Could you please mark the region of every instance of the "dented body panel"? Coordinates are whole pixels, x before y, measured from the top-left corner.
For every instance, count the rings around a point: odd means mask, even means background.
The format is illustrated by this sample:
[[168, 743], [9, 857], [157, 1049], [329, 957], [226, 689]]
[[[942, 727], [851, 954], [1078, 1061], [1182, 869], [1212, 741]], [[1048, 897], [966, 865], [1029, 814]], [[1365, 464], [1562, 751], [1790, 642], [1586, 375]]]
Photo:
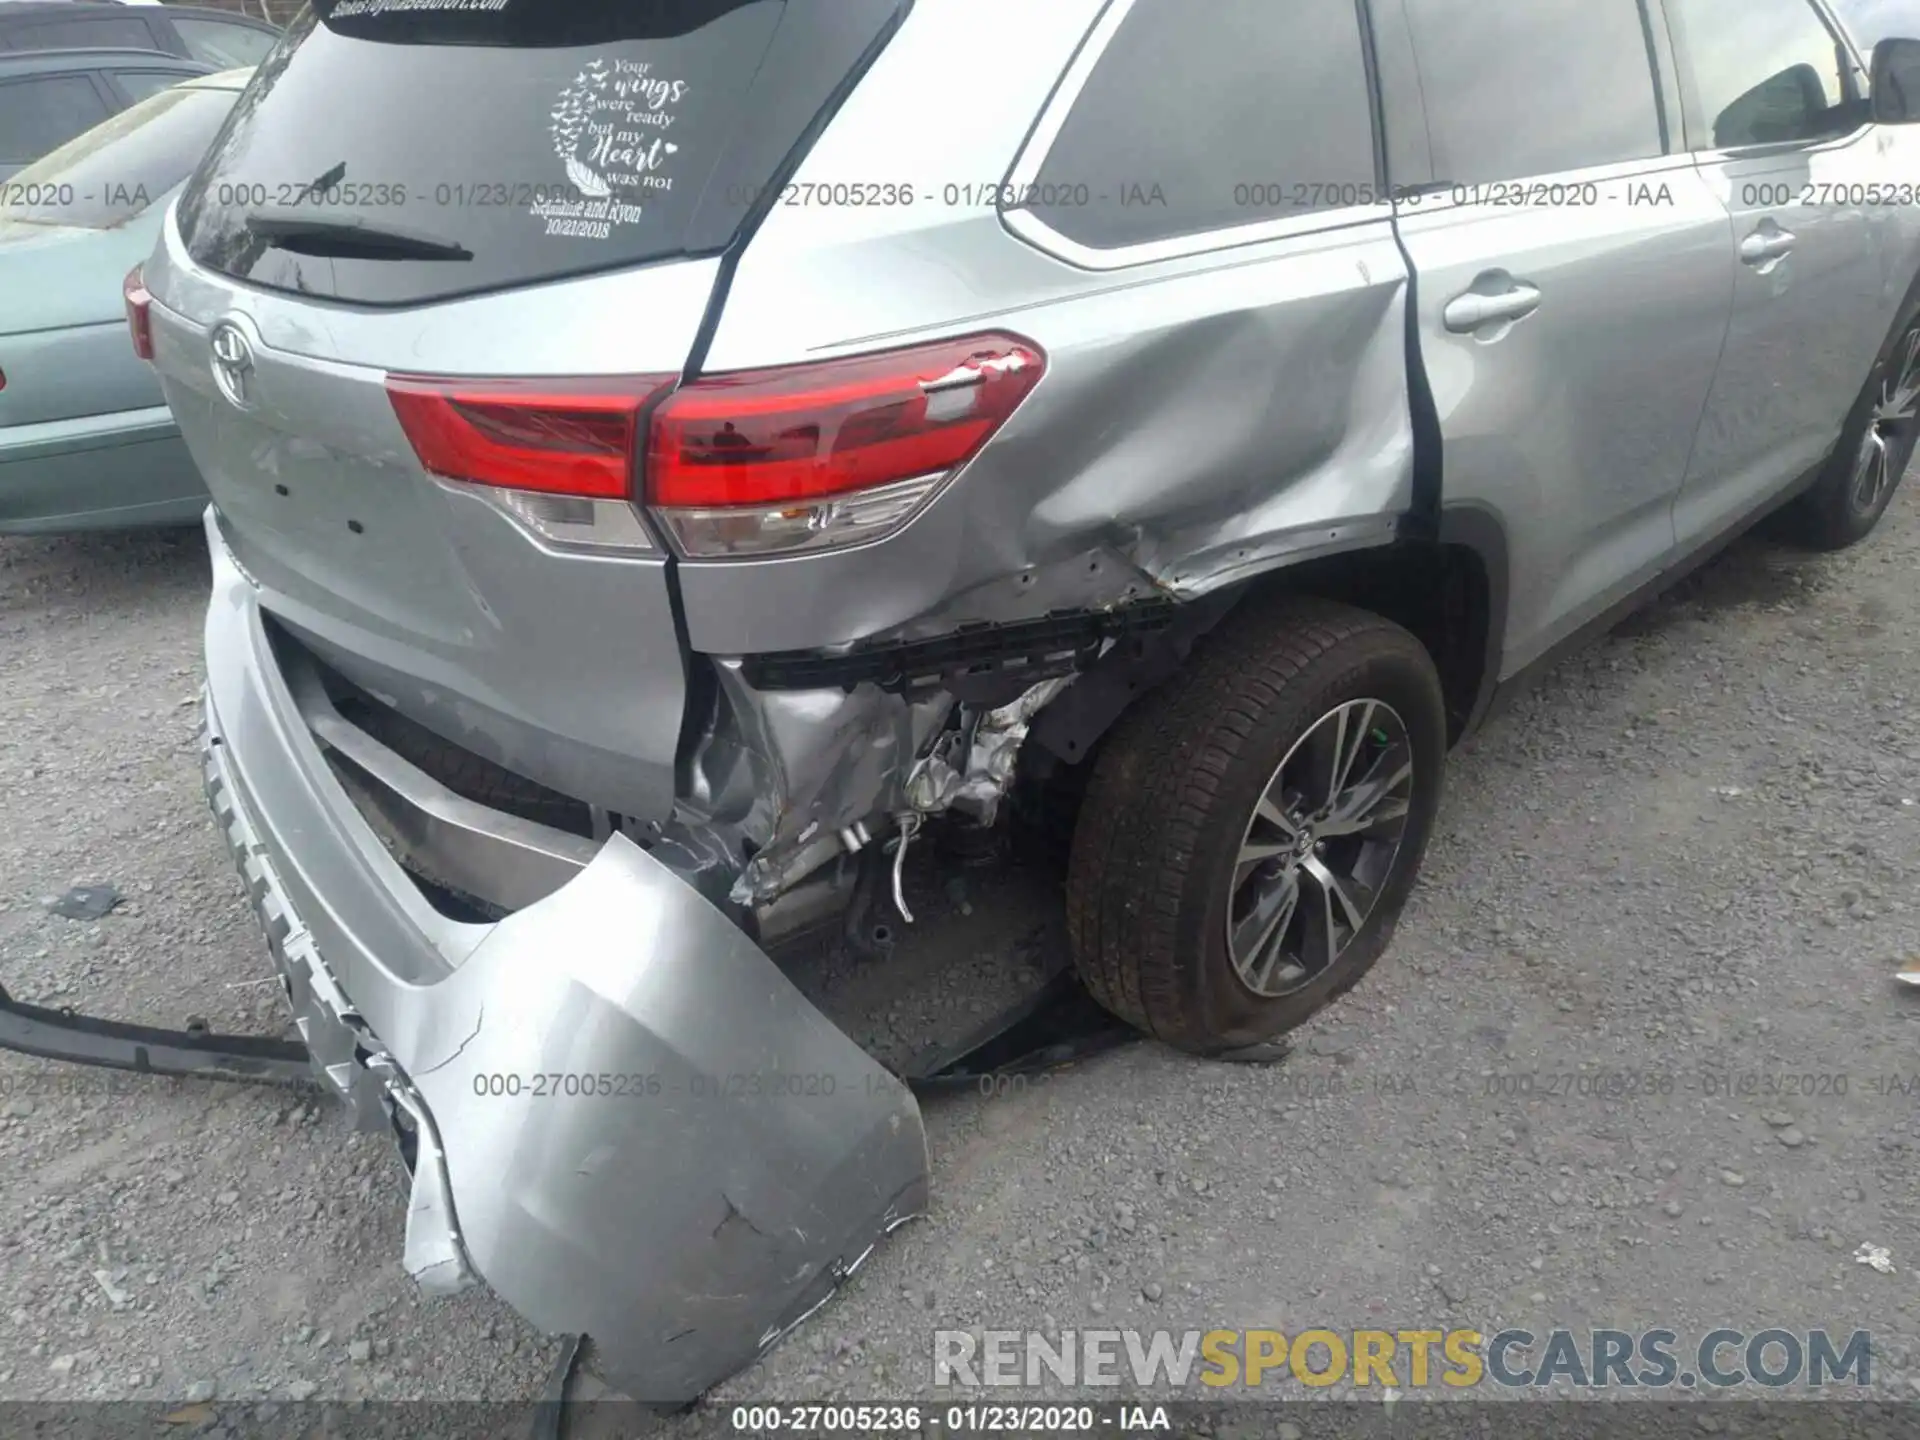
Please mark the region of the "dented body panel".
[[594, 1336], [611, 1380], [641, 1400], [689, 1400], [744, 1364], [823, 1300], [887, 1230], [925, 1209], [927, 1144], [913, 1097], [811, 1006], [734, 924], [658, 861], [617, 835], [567, 885], [493, 926], [456, 923], [429, 906], [360, 817], [303, 718], [262, 620], [257, 595], [210, 526], [215, 578], [207, 629], [208, 787], [322, 1077], [370, 1124], [396, 1106], [414, 1130], [414, 1188], [405, 1253], [426, 1288], [450, 1292], [477, 1275], [541, 1329]]
[[[1084, 678], [1103, 686], [1079, 714], [1110, 712], [1124, 645], [1157, 681], [1248, 580], [1293, 562], [1393, 542], [1415, 503], [1405, 264], [1384, 209], [1335, 211], [1248, 242], [1106, 268], [1084, 264], [986, 197], [1021, 159], [1104, 4], [1003, 5], [1019, 44], [961, 0], [919, 0], [795, 162], [797, 188], [883, 175], [925, 199], [899, 208], [772, 204], [737, 247], [423, 303], [320, 303], [271, 279], [309, 262], [281, 255], [248, 277], [219, 272], [172, 217], [148, 271], [157, 367], [211, 491], [207, 783], [319, 1072], [366, 1125], [399, 1129], [414, 1167], [405, 1264], [435, 1293], [483, 1280], [541, 1329], [591, 1334], [612, 1381], [643, 1400], [689, 1400], [745, 1364], [825, 1298], [885, 1232], [926, 1207], [926, 1139], [911, 1095], [810, 1004], [757, 943], [891, 851], [896, 903], [906, 845], [936, 816], [990, 825], [1010, 791], [1029, 732]], [[619, 553], [570, 551], [492, 489], [428, 466], [386, 391], [390, 375], [703, 378], [990, 332], [1030, 345], [1042, 378], [905, 523], [862, 543], [765, 558], [696, 559], [654, 508], [622, 501], [629, 545]], [[367, 713], [391, 711], [443, 748], [444, 768], [391, 750]], [[912, 651], [920, 673], [828, 673], [893, 646]], [[241, 393], [213, 344], [238, 332], [250, 367]], [[902, 109], [967, 120], [906, 128], [887, 119]], [[396, 277], [359, 260], [327, 278]], [[938, 651], [955, 636], [1006, 656]]]
[[[1385, 210], [1338, 211], [1292, 235], [1109, 271], [1083, 269], [1020, 236], [993, 204], [938, 204], [956, 178], [1007, 175], [1098, 6], [1077, 0], [1021, 16], [1022, 45], [1006, 47], [969, 5], [918, 7], [793, 178], [801, 189], [857, 174], [895, 177], [928, 202], [877, 211], [778, 205], [742, 254], [701, 369], [716, 372], [770, 366], [992, 328], [1028, 336], [1049, 358], [1045, 378], [993, 440], [904, 530], [853, 550], [785, 560], [685, 562], [678, 568], [692, 649], [719, 656], [839, 645], [879, 635], [933, 634], [974, 619], [999, 621], [1162, 594], [1194, 595], [1311, 555], [1385, 543], [1412, 502], [1412, 429], [1407, 399], [1406, 269]], [[969, 124], [905, 130], [880, 118], [898, 112], [939, 113], [948, 105]], [[973, 93], [988, 50], [1007, 104], [981, 107]]]

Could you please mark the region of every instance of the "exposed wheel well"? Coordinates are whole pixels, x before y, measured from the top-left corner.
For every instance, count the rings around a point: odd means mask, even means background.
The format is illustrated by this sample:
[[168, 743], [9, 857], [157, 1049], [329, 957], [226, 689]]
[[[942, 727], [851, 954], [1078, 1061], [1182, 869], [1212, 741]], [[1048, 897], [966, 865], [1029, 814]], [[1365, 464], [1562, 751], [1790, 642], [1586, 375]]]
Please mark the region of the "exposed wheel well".
[[1438, 542], [1410, 541], [1297, 564], [1265, 575], [1232, 593], [1218, 593], [1194, 604], [1192, 631], [1183, 640], [1140, 648], [1138, 657], [1115, 653], [1040, 713], [1021, 752], [1013, 809], [1045, 853], [1064, 858], [1091, 766], [1111, 728], [1134, 703], [1162, 684], [1177, 684], [1191, 643], [1229, 613], [1268, 594], [1289, 593], [1340, 602], [1387, 618], [1410, 632], [1426, 650], [1440, 675], [1447, 716], [1447, 744], [1456, 744], [1484, 712], [1498, 669], [1498, 630], [1504, 605], [1504, 555], [1499, 529], [1474, 517], [1460, 527], [1471, 537]]
[[1497, 580], [1479, 549], [1465, 543], [1405, 542], [1386, 550], [1370, 549], [1308, 562], [1278, 571], [1256, 582], [1256, 588], [1316, 596], [1345, 603], [1389, 618], [1416, 636], [1431, 656], [1440, 675], [1447, 704], [1449, 745], [1458, 741], [1478, 715], [1496, 663], [1492, 643]]
[[1394, 621], [1416, 637], [1432, 658], [1442, 683], [1450, 746], [1471, 729], [1485, 709], [1499, 668], [1498, 642], [1505, 601], [1504, 537], [1491, 519], [1473, 512], [1449, 517], [1445, 541], [1407, 541], [1290, 566], [1182, 607], [1187, 619], [1165, 635], [1108, 656], [1040, 713], [1019, 756], [1024, 801], [1016, 799], [1016, 810], [1032, 809], [1068, 826], [1087, 770], [1111, 726], [1137, 701], [1163, 683], [1176, 683], [1190, 646], [1230, 612], [1263, 594], [1288, 593], [1342, 602]]

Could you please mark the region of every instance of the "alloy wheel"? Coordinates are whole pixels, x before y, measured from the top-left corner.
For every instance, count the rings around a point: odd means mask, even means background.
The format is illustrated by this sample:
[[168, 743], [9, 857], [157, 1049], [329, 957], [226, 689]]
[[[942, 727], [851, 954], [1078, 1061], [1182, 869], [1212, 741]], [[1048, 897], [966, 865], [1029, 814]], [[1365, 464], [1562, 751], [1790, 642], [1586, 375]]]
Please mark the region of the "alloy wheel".
[[1391, 872], [1406, 831], [1415, 781], [1414, 751], [1404, 721], [1383, 701], [1363, 699], [1344, 703], [1318, 719], [1289, 750], [1266, 785], [1241, 842], [1230, 884], [1227, 924], [1228, 954], [1241, 981], [1258, 996], [1279, 997], [1303, 988], [1332, 968], [1366, 923]]
[[1893, 488], [1914, 449], [1920, 415], [1920, 325], [1903, 335], [1887, 366], [1857, 454], [1849, 494], [1856, 514], [1870, 514]]

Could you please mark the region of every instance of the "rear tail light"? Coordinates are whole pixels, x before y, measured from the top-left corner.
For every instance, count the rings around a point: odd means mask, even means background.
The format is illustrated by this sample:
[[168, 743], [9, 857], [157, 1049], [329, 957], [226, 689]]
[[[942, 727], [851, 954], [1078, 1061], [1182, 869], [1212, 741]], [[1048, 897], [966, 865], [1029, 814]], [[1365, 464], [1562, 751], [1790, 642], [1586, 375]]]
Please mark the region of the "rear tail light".
[[143, 266], [136, 265], [123, 280], [123, 294], [127, 319], [134, 353], [142, 360], [152, 361], [154, 357], [150, 310], [152, 298], [143, 281]]
[[437, 476], [492, 486], [593, 499], [622, 500], [630, 497], [640, 410], [673, 383], [673, 376], [562, 380], [508, 379], [443, 380], [393, 375], [385, 383], [391, 403], [424, 468]]
[[629, 501], [643, 499], [689, 557], [749, 555], [825, 548], [875, 538], [910, 519], [948, 475], [972, 458], [1038, 382], [1045, 365], [1040, 350], [1023, 340], [997, 333], [857, 358], [703, 378], [673, 390], [674, 376], [554, 380], [388, 377], [387, 388], [394, 410], [424, 468], [437, 476], [492, 488], [495, 502], [555, 544], [630, 550], [645, 543]]
[[439, 477], [483, 486], [485, 498], [547, 542], [562, 549], [627, 552], [652, 549], [646, 529], [630, 502], [643, 409], [675, 383], [676, 376], [601, 377], [590, 379], [451, 379], [390, 375], [385, 384], [394, 412], [425, 470]]
[[652, 416], [645, 470], [646, 500], [686, 554], [697, 557], [743, 555], [827, 548], [871, 539], [895, 529], [918, 511], [946, 477], [974, 456], [1038, 382], [1045, 364], [1038, 348], [1013, 336], [990, 334], [862, 357], [700, 379], [672, 393]]

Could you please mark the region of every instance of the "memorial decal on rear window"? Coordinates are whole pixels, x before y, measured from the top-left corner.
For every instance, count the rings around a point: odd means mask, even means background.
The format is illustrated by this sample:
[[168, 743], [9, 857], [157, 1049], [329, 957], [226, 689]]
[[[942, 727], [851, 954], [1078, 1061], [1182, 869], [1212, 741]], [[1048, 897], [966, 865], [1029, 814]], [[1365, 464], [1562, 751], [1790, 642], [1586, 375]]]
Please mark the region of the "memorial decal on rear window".
[[686, 81], [658, 74], [650, 61], [616, 58], [591, 60], [563, 90], [549, 119], [553, 145], [566, 170], [569, 188], [537, 199], [532, 214], [545, 221], [547, 235], [607, 239], [616, 226], [638, 223], [645, 212], [649, 192], [672, 192], [674, 159], [681, 147], [670, 135], [687, 91]]

